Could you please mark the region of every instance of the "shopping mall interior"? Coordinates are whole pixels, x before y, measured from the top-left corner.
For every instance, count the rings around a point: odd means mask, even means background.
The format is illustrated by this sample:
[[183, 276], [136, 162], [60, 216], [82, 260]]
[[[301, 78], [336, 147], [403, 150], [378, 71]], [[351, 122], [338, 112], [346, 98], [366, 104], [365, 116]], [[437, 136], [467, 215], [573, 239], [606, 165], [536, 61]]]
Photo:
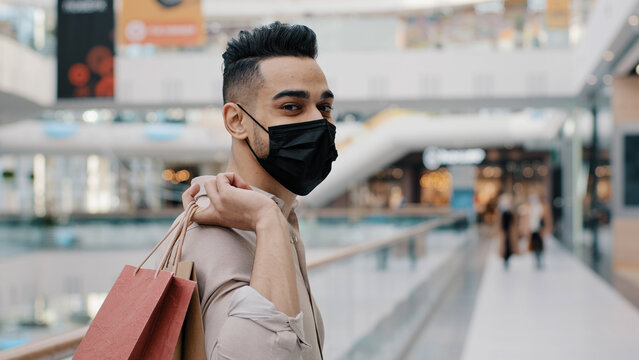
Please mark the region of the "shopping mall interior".
[[333, 116], [338, 157], [326, 179], [298, 202], [297, 212], [310, 284], [325, 325], [324, 359], [639, 359], [639, 196], [639, 0], [277, 0], [0, 0], [0, 359], [71, 359], [124, 265], [137, 264], [160, 240], [183, 209], [182, 195], [195, 177], [225, 172], [232, 144], [222, 114], [222, 53], [238, 32], [278, 21], [309, 26], [317, 34], [320, 66], [335, 97]]

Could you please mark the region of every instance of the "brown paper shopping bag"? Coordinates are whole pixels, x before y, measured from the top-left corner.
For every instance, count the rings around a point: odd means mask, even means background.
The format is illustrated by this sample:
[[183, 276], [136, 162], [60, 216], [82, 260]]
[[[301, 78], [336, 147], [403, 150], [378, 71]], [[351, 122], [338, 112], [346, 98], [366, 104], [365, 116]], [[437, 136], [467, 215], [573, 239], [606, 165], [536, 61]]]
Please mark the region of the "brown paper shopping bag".
[[[207, 360], [205, 348], [204, 329], [203, 327], [201, 307], [197, 285], [193, 292], [182, 330], [173, 355], [173, 360]], [[171, 266], [169, 262], [171, 255], [164, 260], [162, 267], [166, 269], [173, 268], [177, 277], [197, 282], [195, 266], [194, 261], [181, 261], [182, 250], [186, 236], [187, 224], [178, 236], [176, 245], [173, 248], [173, 261]], [[195, 203], [191, 203], [188, 209], [192, 206], [196, 208]], [[195, 210], [192, 210], [191, 217]]]
[[[205, 342], [201, 308], [198, 289], [196, 285], [192, 296], [181, 333], [173, 356], [173, 360], [206, 360]], [[190, 280], [197, 282], [194, 262], [190, 261], [178, 262], [176, 273], [177, 277]]]
[[[74, 355], [74, 359], [136, 359], [170, 360], [176, 351], [177, 340], [183, 333], [182, 329], [195, 294], [198, 301], [195, 281], [174, 274], [180, 266], [181, 250], [187, 228], [197, 207], [193, 202], [174, 224], [166, 235], [137, 268], [127, 265], [120, 274]], [[141, 269], [141, 267], [158, 248], [172, 233], [174, 236], [167, 249], [157, 270]], [[170, 263], [173, 271], [159, 269], [168, 267]], [[189, 343], [182, 340], [183, 345]], [[176, 236], [173, 230], [178, 230]]]

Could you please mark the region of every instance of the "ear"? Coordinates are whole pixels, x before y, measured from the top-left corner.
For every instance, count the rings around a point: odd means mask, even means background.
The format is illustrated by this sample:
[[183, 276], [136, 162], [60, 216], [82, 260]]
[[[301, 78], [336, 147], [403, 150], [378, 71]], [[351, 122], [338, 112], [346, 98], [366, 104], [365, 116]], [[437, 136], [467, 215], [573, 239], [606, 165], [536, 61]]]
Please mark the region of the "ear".
[[244, 141], [248, 136], [248, 130], [243, 121], [243, 113], [235, 103], [226, 103], [224, 106], [222, 111], [224, 120], [225, 128], [233, 138], [237, 140]]

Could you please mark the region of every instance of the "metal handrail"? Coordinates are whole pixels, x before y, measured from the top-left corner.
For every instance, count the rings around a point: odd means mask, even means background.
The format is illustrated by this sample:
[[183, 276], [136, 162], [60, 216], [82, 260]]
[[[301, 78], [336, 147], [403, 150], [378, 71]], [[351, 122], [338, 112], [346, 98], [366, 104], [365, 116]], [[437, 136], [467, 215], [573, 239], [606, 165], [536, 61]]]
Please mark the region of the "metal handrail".
[[316, 217], [343, 217], [351, 219], [359, 219], [364, 217], [381, 215], [387, 217], [400, 217], [413, 216], [417, 217], [440, 216], [450, 215], [451, 211], [449, 207], [433, 207], [413, 206], [409, 205], [401, 208], [395, 209], [361, 208], [334, 208], [306, 209], [300, 210], [297, 215], [311, 218]]
[[459, 220], [465, 218], [465, 214], [461, 212], [457, 213], [453, 213], [445, 217], [428, 221], [424, 224], [410, 228], [397, 234], [377, 240], [345, 247], [307, 262], [307, 269], [312, 270], [350, 257], [384, 248], [390, 247], [409, 240], [420, 235], [424, 234], [433, 229], [454, 223]]
[[[452, 224], [464, 218], [465, 214], [461, 212], [456, 212], [443, 217], [427, 221], [423, 224], [413, 227], [394, 235], [370, 242], [348, 246], [326, 255], [307, 262], [307, 269], [312, 270], [358, 255], [394, 246], [424, 234], [435, 228]], [[81, 342], [88, 328], [87, 326], [59, 334], [8, 350], [0, 351], [0, 360], [32, 360], [45, 358], [54, 359], [72, 355], [73, 351]]]
[[8, 350], [0, 351], [0, 360], [22, 360], [45, 359], [57, 359], [72, 355], [74, 350], [81, 342], [89, 326], [86, 326], [81, 328], [59, 334], [21, 346]]

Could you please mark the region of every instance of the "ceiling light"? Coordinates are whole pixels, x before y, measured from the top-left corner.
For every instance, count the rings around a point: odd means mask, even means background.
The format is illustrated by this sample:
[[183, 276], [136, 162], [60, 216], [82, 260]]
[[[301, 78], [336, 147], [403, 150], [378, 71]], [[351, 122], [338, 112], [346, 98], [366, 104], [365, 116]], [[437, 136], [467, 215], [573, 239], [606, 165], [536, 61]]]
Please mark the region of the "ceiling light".
[[615, 55], [614, 54], [612, 51], [609, 50], [605, 52], [604, 51], [603, 58], [606, 62], [609, 62], [613, 60]]
[[608, 74], [604, 76], [603, 79], [604, 84], [608, 86], [612, 85], [613, 80], [613, 76], [609, 74]]
[[572, 137], [574, 134], [576, 130], [576, 125], [574, 120], [570, 119], [564, 123], [563, 128], [564, 135], [567, 137]]
[[98, 119], [99, 116], [97, 111], [93, 110], [88, 110], [83, 113], [82, 117], [85, 122], [91, 123], [95, 123]]
[[631, 15], [628, 19], [628, 24], [634, 27], [635, 26], [639, 25], [639, 16], [635, 15]]
[[596, 85], [598, 80], [596, 76], [594, 75], [590, 75], [587, 79], [587, 83], [592, 86]]

